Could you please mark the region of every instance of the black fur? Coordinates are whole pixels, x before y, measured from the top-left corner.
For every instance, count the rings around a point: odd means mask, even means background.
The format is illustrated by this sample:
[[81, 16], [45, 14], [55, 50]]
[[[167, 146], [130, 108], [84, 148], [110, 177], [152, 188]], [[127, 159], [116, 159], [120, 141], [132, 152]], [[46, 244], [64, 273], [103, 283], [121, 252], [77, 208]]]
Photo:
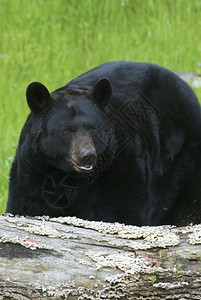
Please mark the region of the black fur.
[[[61, 88], [50, 94], [42, 84], [34, 83], [27, 88], [27, 101], [32, 111], [23, 128], [10, 175], [9, 197], [7, 207], [7, 212], [23, 215], [75, 216], [90, 220], [99, 220], [113, 222], [122, 222], [127, 224], [146, 225], [171, 224], [182, 225], [201, 222], [201, 110], [198, 101], [191, 88], [182, 80], [172, 72], [156, 65], [145, 63], [123, 62], [110, 62], [102, 65], [80, 76]], [[64, 195], [62, 205], [47, 202], [47, 193], [51, 191], [51, 179], [57, 183], [65, 179], [64, 190], [69, 193], [65, 186], [71, 186], [76, 195], [70, 200]], [[59, 189], [56, 194], [62, 193]], [[93, 170], [83, 170], [89, 168]]]

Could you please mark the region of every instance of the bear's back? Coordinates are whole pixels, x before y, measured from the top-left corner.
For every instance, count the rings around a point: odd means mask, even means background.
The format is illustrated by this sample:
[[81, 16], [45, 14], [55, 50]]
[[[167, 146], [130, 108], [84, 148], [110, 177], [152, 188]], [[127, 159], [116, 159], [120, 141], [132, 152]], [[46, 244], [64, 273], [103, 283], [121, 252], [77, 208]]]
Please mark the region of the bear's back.
[[[83, 92], [89, 90], [96, 84], [99, 79], [104, 77], [110, 80], [113, 88], [113, 97], [116, 101], [111, 101], [111, 106], [115, 106], [115, 103], [118, 102], [118, 109], [121, 109], [125, 105], [125, 101], [132, 101], [134, 106], [139, 103], [139, 98], [144, 97], [150, 105], [156, 107], [162, 121], [167, 116], [184, 122], [190, 120], [191, 126], [193, 122], [201, 131], [201, 114], [200, 105], [196, 96], [188, 84], [180, 78], [173, 72], [167, 69], [151, 63], [123, 61], [115, 61], [103, 64], [79, 76], [71, 81], [66, 85], [54, 92], [54, 93], [72, 90]], [[189, 126], [188, 121], [185, 126]]]
[[115, 61], [103, 64], [82, 74], [76, 78], [71, 81], [67, 84], [56, 91], [78, 89], [79, 91], [89, 89], [94, 86], [97, 81], [101, 78], [105, 77], [111, 81], [113, 88], [113, 92], [120, 93], [128, 93], [132, 94], [133, 92], [140, 91], [145, 93], [155, 89], [171, 94], [175, 96], [179, 93], [182, 94], [184, 101], [194, 102], [197, 107], [199, 106], [196, 96], [192, 97], [193, 93], [189, 85], [180, 78], [173, 72], [163, 67], [150, 63], [139, 62], [123, 61]]

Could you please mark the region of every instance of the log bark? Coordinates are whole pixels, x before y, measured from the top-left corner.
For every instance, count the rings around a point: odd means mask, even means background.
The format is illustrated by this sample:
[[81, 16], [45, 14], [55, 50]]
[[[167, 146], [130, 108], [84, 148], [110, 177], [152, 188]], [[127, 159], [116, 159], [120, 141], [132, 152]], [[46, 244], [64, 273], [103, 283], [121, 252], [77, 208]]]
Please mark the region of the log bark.
[[185, 300], [201, 299], [201, 225], [197, 225], [177, 228], [173, 226], [145, 227], [140, 227], [99, 222], [91, 222], [71, 217], [55, 218], [41, 217], [37, 218], [23, 217], [14, 217], [6, 215], [0, 217], [0, 299], [14, 299], [18, 300], [33, 299], [124, 299], [149, 300], [174, 299]]

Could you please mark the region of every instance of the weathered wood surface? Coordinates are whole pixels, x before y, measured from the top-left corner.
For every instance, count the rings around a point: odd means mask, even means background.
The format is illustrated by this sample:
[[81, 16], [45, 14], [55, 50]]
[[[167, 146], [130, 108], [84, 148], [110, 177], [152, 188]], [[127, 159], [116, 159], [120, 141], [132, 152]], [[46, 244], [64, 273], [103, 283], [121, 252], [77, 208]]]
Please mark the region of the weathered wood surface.
[[55, 219], [43, 218], [36, 219], [32, 218], [0, 216], [0, 299], [86, 299], [132, 299], [136, 300], [181, 299], [201, 299], [201, 225], [178, 228], [169, 226], [151, 227], [143, 227], [127, 226], [120, 224], [113, 224], [98, 222], [90, 222], [68, 217]]

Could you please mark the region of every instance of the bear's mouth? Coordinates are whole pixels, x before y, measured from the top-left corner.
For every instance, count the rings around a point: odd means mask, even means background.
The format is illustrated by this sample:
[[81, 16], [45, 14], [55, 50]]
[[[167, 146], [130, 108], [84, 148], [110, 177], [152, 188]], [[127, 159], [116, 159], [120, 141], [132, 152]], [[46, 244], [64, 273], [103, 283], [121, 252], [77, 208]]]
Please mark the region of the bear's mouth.
[[93, 160], [91, 159], [87, 161], [82, 161], [82, 159], [76, 160], [78, 159], [74, 160], [76, 159], [70, 159], [70, 161], [74, 169], [78, 172], [88, 172], [92, 171], [96, 163], [96, 161], [94, 158]]
[[77, 168], [84, 171], [91, 171], [93, 169], [93, 165], [84, 165], [82, 166], [76, 165], [76, 169]]
[[75, 170], [79, 172], [81, 171], [88, 172], [93, 170], [94, 166], [93, 164], [79, 165], [76, 163], [71, 161], [72, 164]]

